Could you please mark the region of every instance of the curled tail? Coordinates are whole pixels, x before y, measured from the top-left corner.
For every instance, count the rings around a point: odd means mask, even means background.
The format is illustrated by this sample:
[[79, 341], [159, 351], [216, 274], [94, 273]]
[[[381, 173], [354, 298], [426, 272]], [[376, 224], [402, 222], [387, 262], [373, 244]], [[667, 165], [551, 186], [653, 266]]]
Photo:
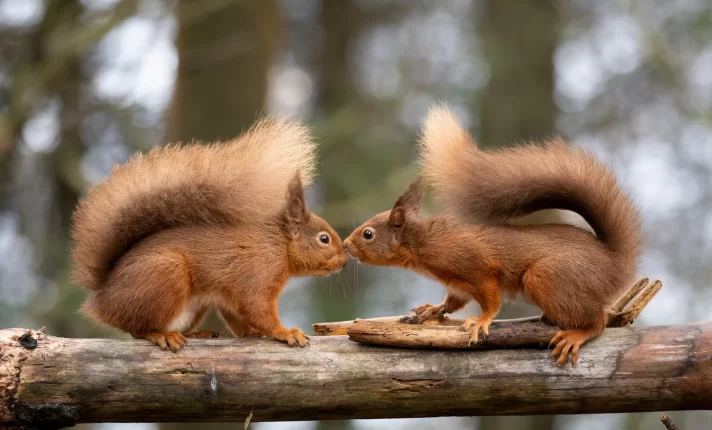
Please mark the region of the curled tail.
[[420, 141], [421, 165], [424, 175], [433, 186], [437, 197], [446, 207], [460, 217], [489, 222], [498, 222], [544, 209], [564, 209], [578, 213], [588, 222], [598, 238], [617, 258], [627, 270], [635, 271], [643, 240], [639, 212], [618, 184], [614, 172], [582, 148], [571, 147], [558, 138], [543, 145], [527, 145], [490, 152], [480, 151], [467, 131], [463, 129], [453, 114], [446, 107], [436, 107], [431, 110], [425, 122]]
[[137, 242], [161, 230], [178, 227], [240, 223], [259, 223], [278, 214], [285, 202], [287, 186], [298, 172], [304, 185], [311, 183], [315, 171], [316, 149], [307, 128], [295, 122], [283, 120], [266, 119], [261, 121], [242, 136], [231, 141], [207, 145], [171, 145], [138, 155], [122, 166], [116, 167], [105, 181], [93, 188], [79, 204], [73, 216], [72, 239], [76, 281], [84, 287], [95, 290], [100, 288], [116, 261]]

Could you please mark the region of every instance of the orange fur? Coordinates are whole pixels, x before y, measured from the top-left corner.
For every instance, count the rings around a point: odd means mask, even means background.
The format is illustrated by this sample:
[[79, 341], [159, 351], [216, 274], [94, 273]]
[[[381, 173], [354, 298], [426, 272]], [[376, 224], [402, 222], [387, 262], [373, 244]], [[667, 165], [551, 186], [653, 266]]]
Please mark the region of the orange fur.
[[[473, 299], [482, 307], [482, 315], [467, 320], [462, 329], [472, 329], [472, 340], [476, 341], [480, 329], [486, 335], [489, 324], [498, 312], [502, 298], [518, 298], [541, 307], [544, 319], [564, 329], [553, 339], [559, 364], [565, 363], [570, 352], [575, 365], [580, 345], [601, 333], [605, 325], [607, 308], [633, 280], [642, 243], [639, 214], [630, 200], [620, 188], [612, 171], [588, 153], [555, 140], [541, 146], [530, 145], [486, 153], [478, 150], [469, 135], [446, 108], [434, 108], [426, 121], [421, 141], [421, 162], [425, 178], [430, 180], [438, 197], [455, 216], [446, 215], [424, 218], [417, 213], [424, 186], [418, 177], [390, 211], [379, 214], [356, 229], [344, 242], [349, 254], [367, 264], [408, 268], [439, 280], [450, 291], [445, 301], [436, 307], [425, 305], [413, 310], [423, 319], [439, 317]], [[509, 225], [501, 223], [506, 219], [549, 208], [573, 210], [586, 219], [596, 233], [595, 237], [583, 229], [567, 225]], [[470, 219], [477, 219], [487, 224], [469, 224]]]
[[[196, 332], [208, 309], [217, 308], [236, 335], [267, 335], [294, 345], [306, 346], [308, 339], [299, 329], [285, 329], [279, 320], [277, 303], [280, 292], [291, 276], [324, 275], [341, 269], [348, 259], [338, 236], [328, 224], [306, 208], [302, 183], [311, 181], [314, 172], [315, 150], [307, 129], [294, 122], [264, 119], [243, 136], [230, 142], [207, 145], [169, 146], [135, 157], [125, 165], [115, 169], [107, 180], [89, 192], [75, 212], [73, 230], [77, 282], [92, 291], [83, 306], [84, 313], [92, 319], [154, 342], [163, 348], [177, 349], [185, 343], [185, 336], [204, 337], [213, 333]], [[322, 243], [321, 235], [328, 236], [328, 243]]]

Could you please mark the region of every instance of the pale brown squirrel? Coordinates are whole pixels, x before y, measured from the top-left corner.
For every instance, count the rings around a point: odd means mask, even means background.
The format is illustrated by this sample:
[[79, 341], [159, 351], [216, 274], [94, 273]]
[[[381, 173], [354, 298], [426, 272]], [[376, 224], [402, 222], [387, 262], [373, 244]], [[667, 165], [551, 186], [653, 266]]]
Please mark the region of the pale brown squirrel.
[[[601, 333], [606, 323], [606, 310], [623, 292], [635, 275], [643, 241], [639, 212], [617, 183], [614, 173], [591, 154], [557, 139], [538, 145], [527, 145], [490, 152], [481, 152], [447, 107], [432, 108], [425, 123], [420, 141], [422, 172], [434, 188], [437, 199], [453, 214], [426, 218], [418, 214], [424, 184], [418, 177], [390, 210], [377, 215], [357, 228], [344, 242], [349, 254], [367, 264], [404, 267], [438, 280], [447, 288], [448, 294], [441, 305], [426, 304], [413, 310], [423, 321], [462, 309], [473, 298], [480, 306], [483, 314], [468, 319], [461, 329], [471, 331], [471, 341], [477, 342], [479, 330], [487, 336], [489, 325], [498, 313], [503, 297], [523, 300], [542, 308], [544, 319], [562, 328], [551, 340], [559, 364], [565, 364], [570, 353], [575, 366], [581, 345]], [[562, 224], [513, 226], [503, 223], [507, 219], [550, 208], [570, 210], [579, 214], [590, 224], [596, 236], [580, 228]]]
[[125, 164], [114, 169], [106, 180], [92, 189], [77, 207], [73, 220], [73, 256], [76, 264], [75, 277], [78, 283], [92, 291], [81, 309], [92, 319], [153, 342], [162, 348], [176, 351], [191, 337], [215, 337], [217, 333], [197, 330], [207, 311], [216, 308], [230, 329], [238, 336], [265, 335], [286, 342], [291, 346], [306, 346], [310, 340], [301, 330], [283, 328], [278, 315], [278, 297], [286, 283], [293, 276], [324, 275], [341, 270], [348, 260], [339, 237], [325, 220], [309, 212], [305, 204], [303, 185], [311, 182], [315, 171], [316, 150], [308, 129], [295, 121], [268, 119], [259, 122], [244, 135], [231, 141], [213, 144], [169, 145], [135, 157]]

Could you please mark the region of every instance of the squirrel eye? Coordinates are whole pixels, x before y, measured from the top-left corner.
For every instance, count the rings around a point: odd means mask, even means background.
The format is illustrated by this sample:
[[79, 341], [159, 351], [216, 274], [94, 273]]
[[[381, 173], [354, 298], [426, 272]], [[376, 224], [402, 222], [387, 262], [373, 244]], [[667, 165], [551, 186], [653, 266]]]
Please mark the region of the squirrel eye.
[[373, 230], [368, 228], [366, 230], [365, 228], [362, 234], [362, 235], [365, 240], [371, 240], [373, 239], [375, 235]]
[[329, 240], [330, 240], [328, 235], [326, 234], [321, 234], [319, 237], [319, 241], [324, 244], [329, 244]]

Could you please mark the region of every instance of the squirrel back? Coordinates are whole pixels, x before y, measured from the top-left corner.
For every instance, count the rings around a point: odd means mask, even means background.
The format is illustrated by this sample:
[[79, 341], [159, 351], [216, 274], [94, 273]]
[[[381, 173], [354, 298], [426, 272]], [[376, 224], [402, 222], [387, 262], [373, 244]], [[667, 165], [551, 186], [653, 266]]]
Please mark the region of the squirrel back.
[[285, 190], [297, 173], [305, 186], [311, 182], [315, 171], [316, 149], [307, 128], [294, 121], [266, 119], [259, 122], [241, 137], [230, 141], [207, 145], [194, 144], [186, 145], [174, 144], [137, 155], [125, 164], [114, 168], [109, 177], [102, 183], [91, 189], [78, 206], [73, 216], [72, 235], [76, 282], [87, 288], [98, 291], [119, 258], [142, 239], [165, 229], [194, 226], [262, 223], [266, 218], [276, 216], [285, 204]]
[[560, 139], [553, 139], [542, 145], [532, 144], [488, 152], [479, 150], [468, 132], [464, 130], [455, 117], [445, 106], [431, 109], [420, 138], [421, 164], [423, 173], [433, 186], [437, 199], [458, 217], [487, 223], [502, 222], [509, 218], [521, 216], [545, 209], [562, 209], [572, 211], [582, 216], [595, 232], [598, 239], [613, 253], [620, 264], [619, 270], [632, 277], [637, 268], [637, 262], [643, 242], [640, 217], [637, 209], [618, 184], [614, 173], [590, 153], [580, 148], [572, 147]]

